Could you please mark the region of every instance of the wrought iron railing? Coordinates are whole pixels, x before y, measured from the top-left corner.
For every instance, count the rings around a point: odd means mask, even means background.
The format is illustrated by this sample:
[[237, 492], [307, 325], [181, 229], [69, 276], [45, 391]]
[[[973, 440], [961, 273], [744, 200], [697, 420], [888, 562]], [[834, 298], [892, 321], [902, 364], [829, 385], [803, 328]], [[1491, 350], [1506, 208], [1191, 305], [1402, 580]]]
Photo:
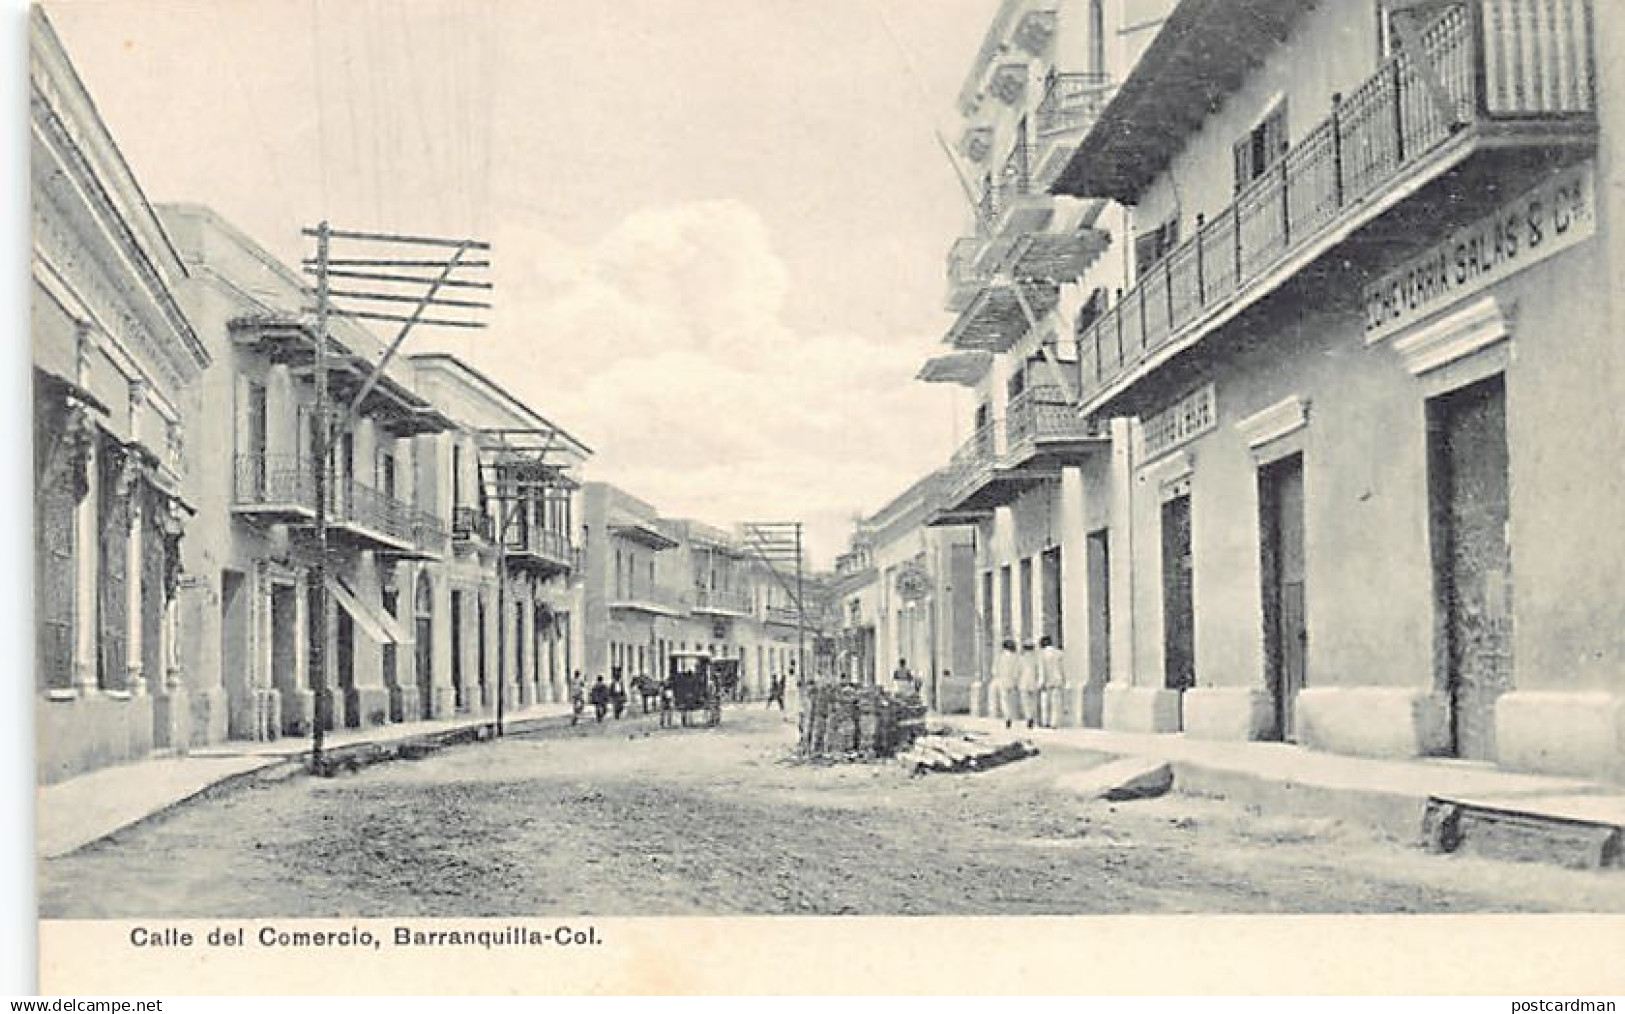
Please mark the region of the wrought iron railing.
[[1088, 421], [1078, 415], [1075, 403], [1070, 401], [1058, 386], [1034, 386], [1028, 388], [1009, 402], [1006, 412], [1006, 422], [1011, 447], [1029, 443], [1056, 440], [1083, 440], [1099, 435]]
[[473, 506], [458, 506], [454, 508], [452, 530], [452, 538], [461, 540], [478, 539], [490, 542], [494, 540], [494, 519], [488, 514]]
[[1035, 130], [1038, 138], [1046, 138], [1056, 134], [1081, 131], [1090, 127], [1109, 101], [1114, 91], [1110, 77], [1102, 72], [1070, 72], [1054, 74], [1048, 82], [1035, 114]]
[[576, 548], [566, 534], [554, 530], [532, 525], [513, 525], [507, 534], [506, 547], [509, 553], [526, 553], [572, 567], [576, 559]]
[[1452, 6], [1418, 35], [1427, 66], [1402, 51], [1335, 105], [1332, 116], [1307, 133], [1285, 156], [1240, 191], [1231, 205], [1210, 220], [1199, 216], [1194, 235], [1151, 268], [1080, 337], [1081, 396], [1086, 400], [1138, 367], [1184, 329], [1337, 224], [1347, 210], [1397, 178], [1454, 134], [1477, 121], [1585, 116], [1595, 113], [1591, 0], [1472, 0]]
[[276, 455], [254, 453], [237, 455], [234, 462], [233, 503], [240, 506], [293, 506], [315, 511], [315, 477], [309, 459], [294, 454]]

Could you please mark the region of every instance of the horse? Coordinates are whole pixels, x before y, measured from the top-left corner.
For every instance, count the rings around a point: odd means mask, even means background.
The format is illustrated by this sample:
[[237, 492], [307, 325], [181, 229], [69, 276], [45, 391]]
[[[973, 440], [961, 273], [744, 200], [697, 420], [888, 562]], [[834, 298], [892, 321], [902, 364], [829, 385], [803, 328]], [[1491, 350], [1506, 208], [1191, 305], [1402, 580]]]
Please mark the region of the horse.
[[664, 682], [646, 675], [640, 675], [632, 678], [631, 683], [632, 690], [637, 693], [641, 700], [642, 714], [649, 715], [651, 702], [658, 706], [664, 687]]

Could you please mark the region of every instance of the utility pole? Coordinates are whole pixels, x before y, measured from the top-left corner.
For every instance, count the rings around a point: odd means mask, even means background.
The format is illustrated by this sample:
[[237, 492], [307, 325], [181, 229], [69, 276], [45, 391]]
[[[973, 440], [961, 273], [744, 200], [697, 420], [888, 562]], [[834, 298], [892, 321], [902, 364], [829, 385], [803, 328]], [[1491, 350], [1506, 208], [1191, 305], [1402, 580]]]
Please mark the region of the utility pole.
[[[491, 453], [490, 461], [480, 461], [481, 488], [487, 492], [487, 498], [497, 502], [498, 629], [497, 646], [497, 691], [495, 733], [498, 737], [505, 735], [506, 659], [506, 630], [508, 622], [508, 534], [514, 521], [539, 491], [543, 495], [560, 488], [570, 488], [562, 475], [562, 466], [552, 464], [546, 459], [556, 448], [558, 430], [544, 428], [481, 429], [479, 450]], [[515, 683], [524, 679], [516, 664]], [[524, 529], [529, 539], [532, 525], [527, 524]], [[516, 636], [522, 636], [523, 624], [516, 631]]]
[[[461, 311], [491, 309], [488, 302], [439, 297], [441, 288], [452, 287], [491, 290], [491, 282], [453, 276], [460, 270], [489, 268], [489, 259], [468, 260], [468, 251], [490, 251], [489, 244], [473, 240], [336, 230], [325, 220], [301, 232], [316, 243], [315, 257], [305, 259], [301, 269], [315, 276], [314, 393], [312, 456], [315, 550], [309, 573], [310, 622], [319, 632], [311, 641], [308, 670], [314, 705], [310, 763], [313, 774], [324, 769], [325, 726], [335, 713], [327, 669], [327, 640], [332, 630], [332, 604], [327, 585], [330, 573], [329, 516], [338, 505], [333, 472], [335, 443], [357, 423], [363, 404], [384, 374], [384, 370], [416, 326], [485, 328], [485, 322], [456, 315]], [[329, 350], [331, 318], [335, 316], [397, 323], [401, 326], [335, 425], [330, 409]], [[371, 290], [333, 290], [330, 279], [337, 277], [374, 282]], [[334, 240], [360, 244], [362, 256], [333, 257]], [[374, 303], [413, 304], [410, 312], [383, 312], [367, 308]], [[430, 306], [453, 308], [432, 319], [425, 315]], [[421, 249], [454, 251], [448, 256], [416, 255]], [[361, 302], [361, 307], [335, 305], [335, 299]]]
[[[807, 618], [804, 597], [802, 522], [749, 522], [742, 526], [747, 547], [768, 567], [769, 571], [792, 598], [797, 612], [797, 667], [798, 685], [808, 679], [805, 651], [805, 631]], [[789, 570], [793, 565], [793, 574], [789, 577], [779, 571], [782, 566]]]

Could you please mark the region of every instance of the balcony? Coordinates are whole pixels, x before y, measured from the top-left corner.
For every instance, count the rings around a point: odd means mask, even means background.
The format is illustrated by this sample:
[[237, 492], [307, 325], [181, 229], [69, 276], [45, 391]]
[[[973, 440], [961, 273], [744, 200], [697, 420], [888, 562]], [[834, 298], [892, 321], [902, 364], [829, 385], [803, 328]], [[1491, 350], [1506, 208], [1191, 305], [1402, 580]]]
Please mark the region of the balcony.
[[765, 608], [764, 615], [765, 621], [770, 624], [794, 627], [798, 627], [802, 625], [801, 611], [793, 606], [770, 605]]
[[495, 539], [495, 523], [493, 518], [478, 508], [470, 506], [456, 506], [453, 513], [452, 538], [455, 543], [492, 543]]
[[[1189, 239], [1154, 266], [1080, 338], [1081, 395], [1088, 412], [1103, 410], [1152, 371], [1289, 281], [1316, 279], [1308, 269], [1332, 249], [1357, 268], [1390, 262], [1547, 176], [1553, 168], [1580, 160], [1596, 149], [1592, 14], [1587, 0], [1563, 7], [1574, 17], [1550, 17], [1532, 0], [1478, 0], [1451, 7], [1418, 35], [1423, 61], [1403, 52], [1389, 60], [1220, 213], [1203, 221]], [[1086, 177], [1092, 170], [1086, 144], [1071, 167]], [[1136, 185], [1099, 176], [1101, 193]]]
[[238, 454], [234, 462], [232, 511], [245, 518], [270, 523], [298, 523], [311, 521], [316, 514], [315, 477], [308, 459], [297, 455]]
[[1040, 467], [1057, 468], [1061, 465], [1079, 463], [1079, 456], [1109, 445], [1099, 428], [1078, 414], [1076, 405], [1068, 400], [1057, 386], [1032, 386], [1009, 401], [1006, 412], [1007, 445], [1003, 460], [1007, 466], [1025, 468]]
[[1045, 93], [1036, 109], [1033, 186], [1045, 192], [1057, 180], [1075, 148], [1100, 116], [1115, 92], [1110, 76], [1100, 72], [1055, 73], [1047, 82]]
[[444, 520], [363, 483], [351, 479], [337, 481], [329, 491], [328, 529], [330, 541], [349, 544], [354, 549], [400, 558], [421, 559], [436, 557], [444, 552], [446, 545], [446, 528]]
[[516, 524], [510, 526], [504, 540], [505, 558], [509, 566], [545, 577], [568, 572], [579, 566], [579, 550], [564, 533], [535, 526]]
[[1081, 464], [1087, 456], [1109, 451], [1110, 441], [1099, 428], [1077, 414], [1076, 406], [1057, 387], [1033, 386], [1008, 402], [1005, 419], [982, 427], [955, 451], [930, 497], [935, 507], [926, 524], [932, 527], [974, 524], [991, 516], [995, 508], [1013, 503], [1023, 492], [1040, 484], [1058, 479], [1062, 466]]
[[696, 588], [692, 608], [693, 613], [741, 617], [750, 617], [753, 612], [751, 598], [746, 592], [729, 589]]
[[970, 304], [980, 290], [993, 280], [993, 272], [982, 262], [982, 256], [987, 246], [987, 239], [985, 235], [963, 237], [955, 241], [949, 252], [947, 262], [948, 291], [945, 303], [947, 309], [954, 312], [962, 311]]
[[651, 615], [674, 617], [683, 615], [687, 610], [683, 596], [678, 590], [657, 584], [626, 588], [617, 587], [609, 598], [608, 606], [612, 610], [644, 613]]

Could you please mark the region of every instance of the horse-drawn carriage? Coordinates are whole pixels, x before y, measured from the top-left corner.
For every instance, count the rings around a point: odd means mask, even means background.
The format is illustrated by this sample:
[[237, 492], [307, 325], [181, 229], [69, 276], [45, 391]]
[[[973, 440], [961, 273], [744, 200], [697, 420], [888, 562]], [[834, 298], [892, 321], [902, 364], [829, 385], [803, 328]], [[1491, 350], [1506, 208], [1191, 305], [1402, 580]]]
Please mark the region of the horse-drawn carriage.
[[[691, 715], [696, 712], [703, 713], [705, 725], [714, 726], [720, 722], [723, 693], [719, 678], [718, 663], [706, 652], [673, 652], [669, 659], [670, 667], [666, 685], [666, 700], [662, 704], [662, 725], [669, 724], [670, 712], [676, 712], [683, 726], [691, 725]], [[737, 660], [733, 671], [737, 680]]]

